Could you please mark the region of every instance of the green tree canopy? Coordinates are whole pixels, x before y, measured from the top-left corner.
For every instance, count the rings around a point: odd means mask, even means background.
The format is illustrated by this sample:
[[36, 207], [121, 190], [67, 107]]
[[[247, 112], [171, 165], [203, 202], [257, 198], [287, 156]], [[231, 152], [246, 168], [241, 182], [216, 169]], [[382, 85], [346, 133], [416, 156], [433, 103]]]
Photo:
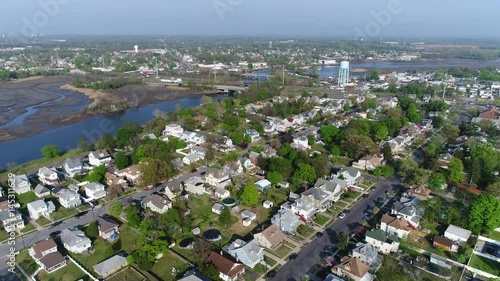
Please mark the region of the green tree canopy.
[[325, 141], [325, 143], [329, 144], [333, 142], [334, 138], [339, 134], [339, 130], [336, 126], [332, 125], [328, 125], [322, 128], [321, 128], [319, 132], [321, 139]]
[[259, 197], [260, 197], [259, 191], [257, 187], [254, 183], [250, 182], [248, 182], [244, 187], [242, 193], [240, 197], [241, 200], [245, 205], [252, 206], [256, 205], [259, 201]]
[[96, 239], [99, 235], [98, 227], [96, 222], [90, 222], [85, 231], [86, 236], [87, 236], [92, 239]]
[[228, 207], [226, 207], [221, 211], [221, 215], [219, 217], [219, 223], [226, 228], [231, 226], [232, 224], [232, 216]]
[[101, 165], [99, 166], [94, 168], [87, 177], [87, 181], [92, 182], [105, 183], [105, 175], [107, 171], [107, 167], [103, 165]]
[[283, 177], [282, 174], [276, 171], [271, 171], [266, 174], [266, 179], [267, 179], [274, 185], [275, 185], [280, 182], [283, 181]]
[[42, 147], [41, 151], [42, 155], [46, 158], [54, 158], [59, 156], [60, 154], [59, 147], [56, 145], [47, 145], [43, 147]]
[[292, 178], [292, 182], [296, 185], [303, 184], [301, 183], [306, 183], [311, 184], [315, 182], [317, 178], [316, 173], [314, 169], [311, 165], [307, 164], [299, 163], [297, 168], [294, 173]]
[[126, 168], [129, 164], [129, 157], [123, 152], [120, 151], [116, 153], [115, 158], [115, 164], [117, 168], [121, 170], [122, 169]]
[[464, 170], [463, 164], [461, 160], [457, 158], [453, 158], [448, 164], [448, 168], [449, 172], [448, 176], [448, 180], [454, 184], [461, 183], [463, 179], [463, 168]]
[[169, 175], [169, 173], [173, 170], [171, 166], [165, 162], [158, 159], [150, 158], [146, 158], [141, 161], [140, 166], [140, 170], [141, 174], [140, 178], [141, 180], [141, 184], [144, 186], [155, 184], [167, 179]]
[[97, 149], [114, 149], [116, 146], [115, 139], [109, 134], [105, 134], [97, 141], [96, 146]]
[[481, 195], [474, 199], [471, 204], [469, 209], [468, 216], [468, 221], [469, 229], [476, 234], [482, 234], [487, 233], [491, 231], [500, 226], [500, 200], [492, 195], [487, 194], [485, 195]]
[[377, 151], [378, 147], [373, 141], [370, 137], [363, 135], [349, 135], [345, 140], [341, 142], [341, 146], [342, 150], [346, 152], [351, 158], [358, 159], [362, 157], [367, 155], [371, 155]]
[[429, 187], [431, 187], [433, 189], [442, 189], [446, 184], [447, 183], [446, 178], [442, 173], [436, 172], [430, 176], [428, 181]]
[[394, 169], [392, 166], [388, 165], [383, 165], [381, 166], [376, 168], [373, 172], [375, 176], [386, 177], [390, 177], [394, 175]]

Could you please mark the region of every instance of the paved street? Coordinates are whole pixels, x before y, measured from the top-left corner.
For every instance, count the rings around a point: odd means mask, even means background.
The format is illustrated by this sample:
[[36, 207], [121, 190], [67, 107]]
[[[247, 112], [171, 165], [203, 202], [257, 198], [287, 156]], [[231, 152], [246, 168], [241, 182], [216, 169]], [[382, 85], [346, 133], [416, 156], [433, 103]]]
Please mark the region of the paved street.
[[278, 272], [274, 280], [287, 281], [298, 280], [309, 272], [313, 266], [317, 264], [320, 260], [320, 254], [326, 245], [336, 244], [339, 234], [351, 232], [358, 224], [362, 219], [364, 211], [368, 205], [374, 208], [376, 200], [380, 197], [385, 197], [385, 191], [387, 191], [399, 188], [399, 182], [395, 180], [383, 180], [369, 179], [376, 183], [376, 191], [370, 193], [368, 198], [360, 199], [360, 201], [350, 209], [350, 213], [342, 220], [338, 219], [328, 228], [324, 231], [325, 235], [315, 239], [303, 248], [296, 259], [285, 264]]

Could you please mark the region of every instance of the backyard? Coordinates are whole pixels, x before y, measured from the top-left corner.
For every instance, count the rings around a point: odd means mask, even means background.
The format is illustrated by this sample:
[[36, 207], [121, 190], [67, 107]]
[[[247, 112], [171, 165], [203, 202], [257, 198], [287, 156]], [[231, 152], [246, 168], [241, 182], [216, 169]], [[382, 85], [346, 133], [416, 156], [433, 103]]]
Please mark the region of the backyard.
[[498, 276], [500, 273], [500, 263], [497, 262], [489, 259], [472, 254], [471, 259], [469, 264], [470, 266], [475, 268], [489, 273]]
[[73, 281], [83, 279], [81, 280], [87, 281], [91, 278], [81, 270], [73, 263], [71, 262], [64, 267], [55, 271], [55, 272], [49, 274], [43, 271], [44, 272], [38, 275], [37, 279], [41, 281]]
[[128, 267], [106, 279], [108, 281], [140, 281], [147, 280], [145, 277], [131, 267]]
[[[172, 253], [167, 251], [162, 258], [157, 261], [153, 267], [151, 271], [152, 274], [164, 281], [173, 281], [178, 279], [177, 277], [183, 273], [188, 269], [188, 265], [184, 263], [180, 260]], [[175, 268], [175, 270], [172, 269]]]

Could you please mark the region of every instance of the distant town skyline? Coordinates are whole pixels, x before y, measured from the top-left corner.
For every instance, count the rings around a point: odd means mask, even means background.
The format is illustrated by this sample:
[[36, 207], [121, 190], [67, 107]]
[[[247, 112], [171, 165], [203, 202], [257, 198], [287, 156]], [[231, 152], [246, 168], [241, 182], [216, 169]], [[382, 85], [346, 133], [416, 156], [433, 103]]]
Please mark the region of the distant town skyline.
[[113, 35], [173, 35], [231, 35], [264, 36], [359, 37], [375, 39], [380, 37], [447, 38], [500, 38], [500, 18], [496, 15], [500, 9], [500, 1], [492, 0], [465, 1], [443, 0], [439, 1], [431, 0], [310, 0], [188, 0], [156, 0], [142, 1], [120, 0], [26, 0], [21, 4], [17, 1], [3, 3], [0, 12], [0, 34], [21, 34], [25, 36], [36, 34], [56, 35], [64, 34]]

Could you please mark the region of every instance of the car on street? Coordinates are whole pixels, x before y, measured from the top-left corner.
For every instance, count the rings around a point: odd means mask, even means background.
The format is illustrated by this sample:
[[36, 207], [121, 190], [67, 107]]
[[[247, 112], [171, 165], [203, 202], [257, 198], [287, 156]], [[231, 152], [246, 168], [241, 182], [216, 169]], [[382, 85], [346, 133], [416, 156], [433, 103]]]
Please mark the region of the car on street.
[[147, 186], [146, 190], [151, 190], [155, 187], [152, 185], [148, 185], [150, 186]]
[[323, 236], [323, 232], [317, 232], [316, 234], [316, 238], [317, 236], [318, 238]]
[[275, 277], [277, 274], [278, 273], [274, 270], [269, 271], [266, 275], [266, 277], [271, 279]]
[[206, 171], [204, 171], [199, 174], [202, 175], [202, 176], [206, 174]]
[[372, 192], [376, 191], [376, 187], [373, 187], [370, 189], [371, 191]]
[[62, 231], [55, 231], [50, 233], [50, 237], [54, 237], [58, 236], [61, 232]]
[[296, 253], [292, 253], [291, 255], [290, 253], [289, 259], [291, 260], [295, 260], [298, 256], [298, 254]]
[[63, 222], [61, 221], [59, 221], [54, 223], [53, 222], [52, 227], [54, 227], [59, 225]]
[[198, 171], [197, 169], [193, 169], [192, 168], [191, 173], [194, 173]]
[[369, 194], [363, 194], [363, 198], [368, 198], [369, 196]]
[[345, 213], [341, 213], [339, 216], [340, 219], [344, 219], [346, 216], [346, 214]]

